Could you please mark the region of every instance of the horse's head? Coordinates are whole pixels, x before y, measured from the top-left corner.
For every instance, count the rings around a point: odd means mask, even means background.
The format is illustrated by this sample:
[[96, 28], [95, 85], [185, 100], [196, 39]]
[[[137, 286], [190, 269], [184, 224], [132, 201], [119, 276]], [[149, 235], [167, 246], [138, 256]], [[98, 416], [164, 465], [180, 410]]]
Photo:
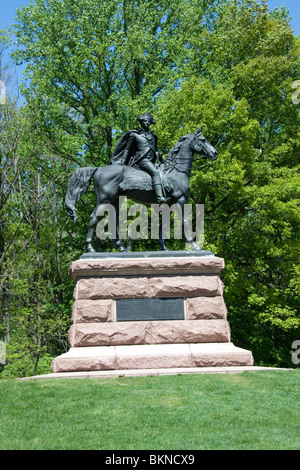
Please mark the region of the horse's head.
[[203, 136], [201, 127], [200, 127], [194, 132], [193, 136], [194, 136], [192, 143], [192, 148], [193, 152], [207, 156], [211, 161], [215, 161], [217, 159], [218, 153], [216, 149], [209, 143], [207, 139]]
[[206, 156], [212, 161], [217, 160], [218, 153], [215, 148], [211, 145], [203, 135], [201, 127], [193, 133], [188, 134], [180, 138], [176, 144], [172, 147], [164, 161], [164, 171], [173, 171], [173, 168], [182, 173], [186, 173], [189, 177], [192, 168], [193, 154], [196, 153], [200, 155]]

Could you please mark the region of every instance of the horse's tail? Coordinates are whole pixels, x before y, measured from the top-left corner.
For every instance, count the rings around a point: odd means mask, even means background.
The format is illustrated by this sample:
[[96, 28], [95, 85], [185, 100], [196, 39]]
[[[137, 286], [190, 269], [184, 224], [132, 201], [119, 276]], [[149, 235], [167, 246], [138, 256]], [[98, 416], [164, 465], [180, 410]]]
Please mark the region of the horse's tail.
[[85, 167], [83, 168], [79, 168], [74, 171], [70, 179], [65, 200], [65, 204], [68, 214], [73, 220], [74, 222], [77, 220], [76, 207], [76, 202], [80, 199], [81, 195], [86, 192], [91, 182], [92, 177], [98, 168], [96, 167]]

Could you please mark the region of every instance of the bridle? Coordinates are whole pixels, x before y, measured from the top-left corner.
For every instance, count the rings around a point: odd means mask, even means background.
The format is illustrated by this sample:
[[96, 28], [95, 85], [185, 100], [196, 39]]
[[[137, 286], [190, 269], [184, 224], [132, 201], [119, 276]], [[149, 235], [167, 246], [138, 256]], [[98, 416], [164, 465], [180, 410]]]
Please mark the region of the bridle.
[[[171, 171], [174, 169], [182, 173], [185, 173], [191, 171], [192, 167], [192, 162], [195, 161], [205, 158], [205, 156], [203, 155], [188, 157], [183, 157], [185, 156], [180, 157], [173, 155], [168, 162], [169, 167], [169, 171]], [[189, 160], [191, 161], [191, 165], [188, 169], [184, 170], [180, 170], [176, 167], [176, 163], [182, 161], [186, 161], [184, 160]], [[197, 168], [200, 169], [213, 164], [215, 160], [212, 160], [208, 162]], [[204, 147], [201, 141], [203, 139], [200, 139], [197, 135], [197, 140], [201, 142], [202, 149]], [[172, 162], [174, 164], [171, 166]]]

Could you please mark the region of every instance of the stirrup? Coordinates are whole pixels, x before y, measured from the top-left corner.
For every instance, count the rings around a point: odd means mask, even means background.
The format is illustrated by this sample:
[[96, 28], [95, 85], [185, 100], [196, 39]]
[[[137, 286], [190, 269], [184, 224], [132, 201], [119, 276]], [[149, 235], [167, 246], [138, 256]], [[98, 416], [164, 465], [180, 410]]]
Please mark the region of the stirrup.
[[167, 203], [167, 199], [164, 197], [159, 197], [157, 200], [157, 204], [158, 202], [159, 206], [165, 203]]

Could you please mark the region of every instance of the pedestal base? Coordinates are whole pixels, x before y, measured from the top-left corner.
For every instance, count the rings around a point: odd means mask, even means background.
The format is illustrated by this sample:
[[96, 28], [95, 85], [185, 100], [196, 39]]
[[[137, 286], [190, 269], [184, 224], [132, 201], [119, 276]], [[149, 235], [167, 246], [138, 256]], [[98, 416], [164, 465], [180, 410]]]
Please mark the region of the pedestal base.
[[223, 297], [223, 285], [220, 279], [220, 273], [224, 266], [224, 260], [212, 255], [199, 256], [190, 252], [177, 253], [172, 257], [169, 251], [167, 257], [162, 253], [151, 256], [118, 255], [93, 258], [86, 257], [72, 263], [69, 274], [75, 280], [74, 299], [69, 337], [70, 351], [54, 359], [51, 370], [55, 373], [89, 371], [171, 369], [187, 369], [215, 367], [253, 366], [252, 352], [234, 346], [230, 340], [230, 330], [227, 318], [227, 311]]
[[67, 353], [56, 358], [53, 362], [52, 372], [81, 371], [120, 370], [147, 369], [158, 369], [210, 367], [253, 366], [253, 360], [251, 352], [234, 346], [231, 342], [226, 343], [180, 344], [175, 345], [171, 344], [160, 345], [138, 345], [71, 348]]

